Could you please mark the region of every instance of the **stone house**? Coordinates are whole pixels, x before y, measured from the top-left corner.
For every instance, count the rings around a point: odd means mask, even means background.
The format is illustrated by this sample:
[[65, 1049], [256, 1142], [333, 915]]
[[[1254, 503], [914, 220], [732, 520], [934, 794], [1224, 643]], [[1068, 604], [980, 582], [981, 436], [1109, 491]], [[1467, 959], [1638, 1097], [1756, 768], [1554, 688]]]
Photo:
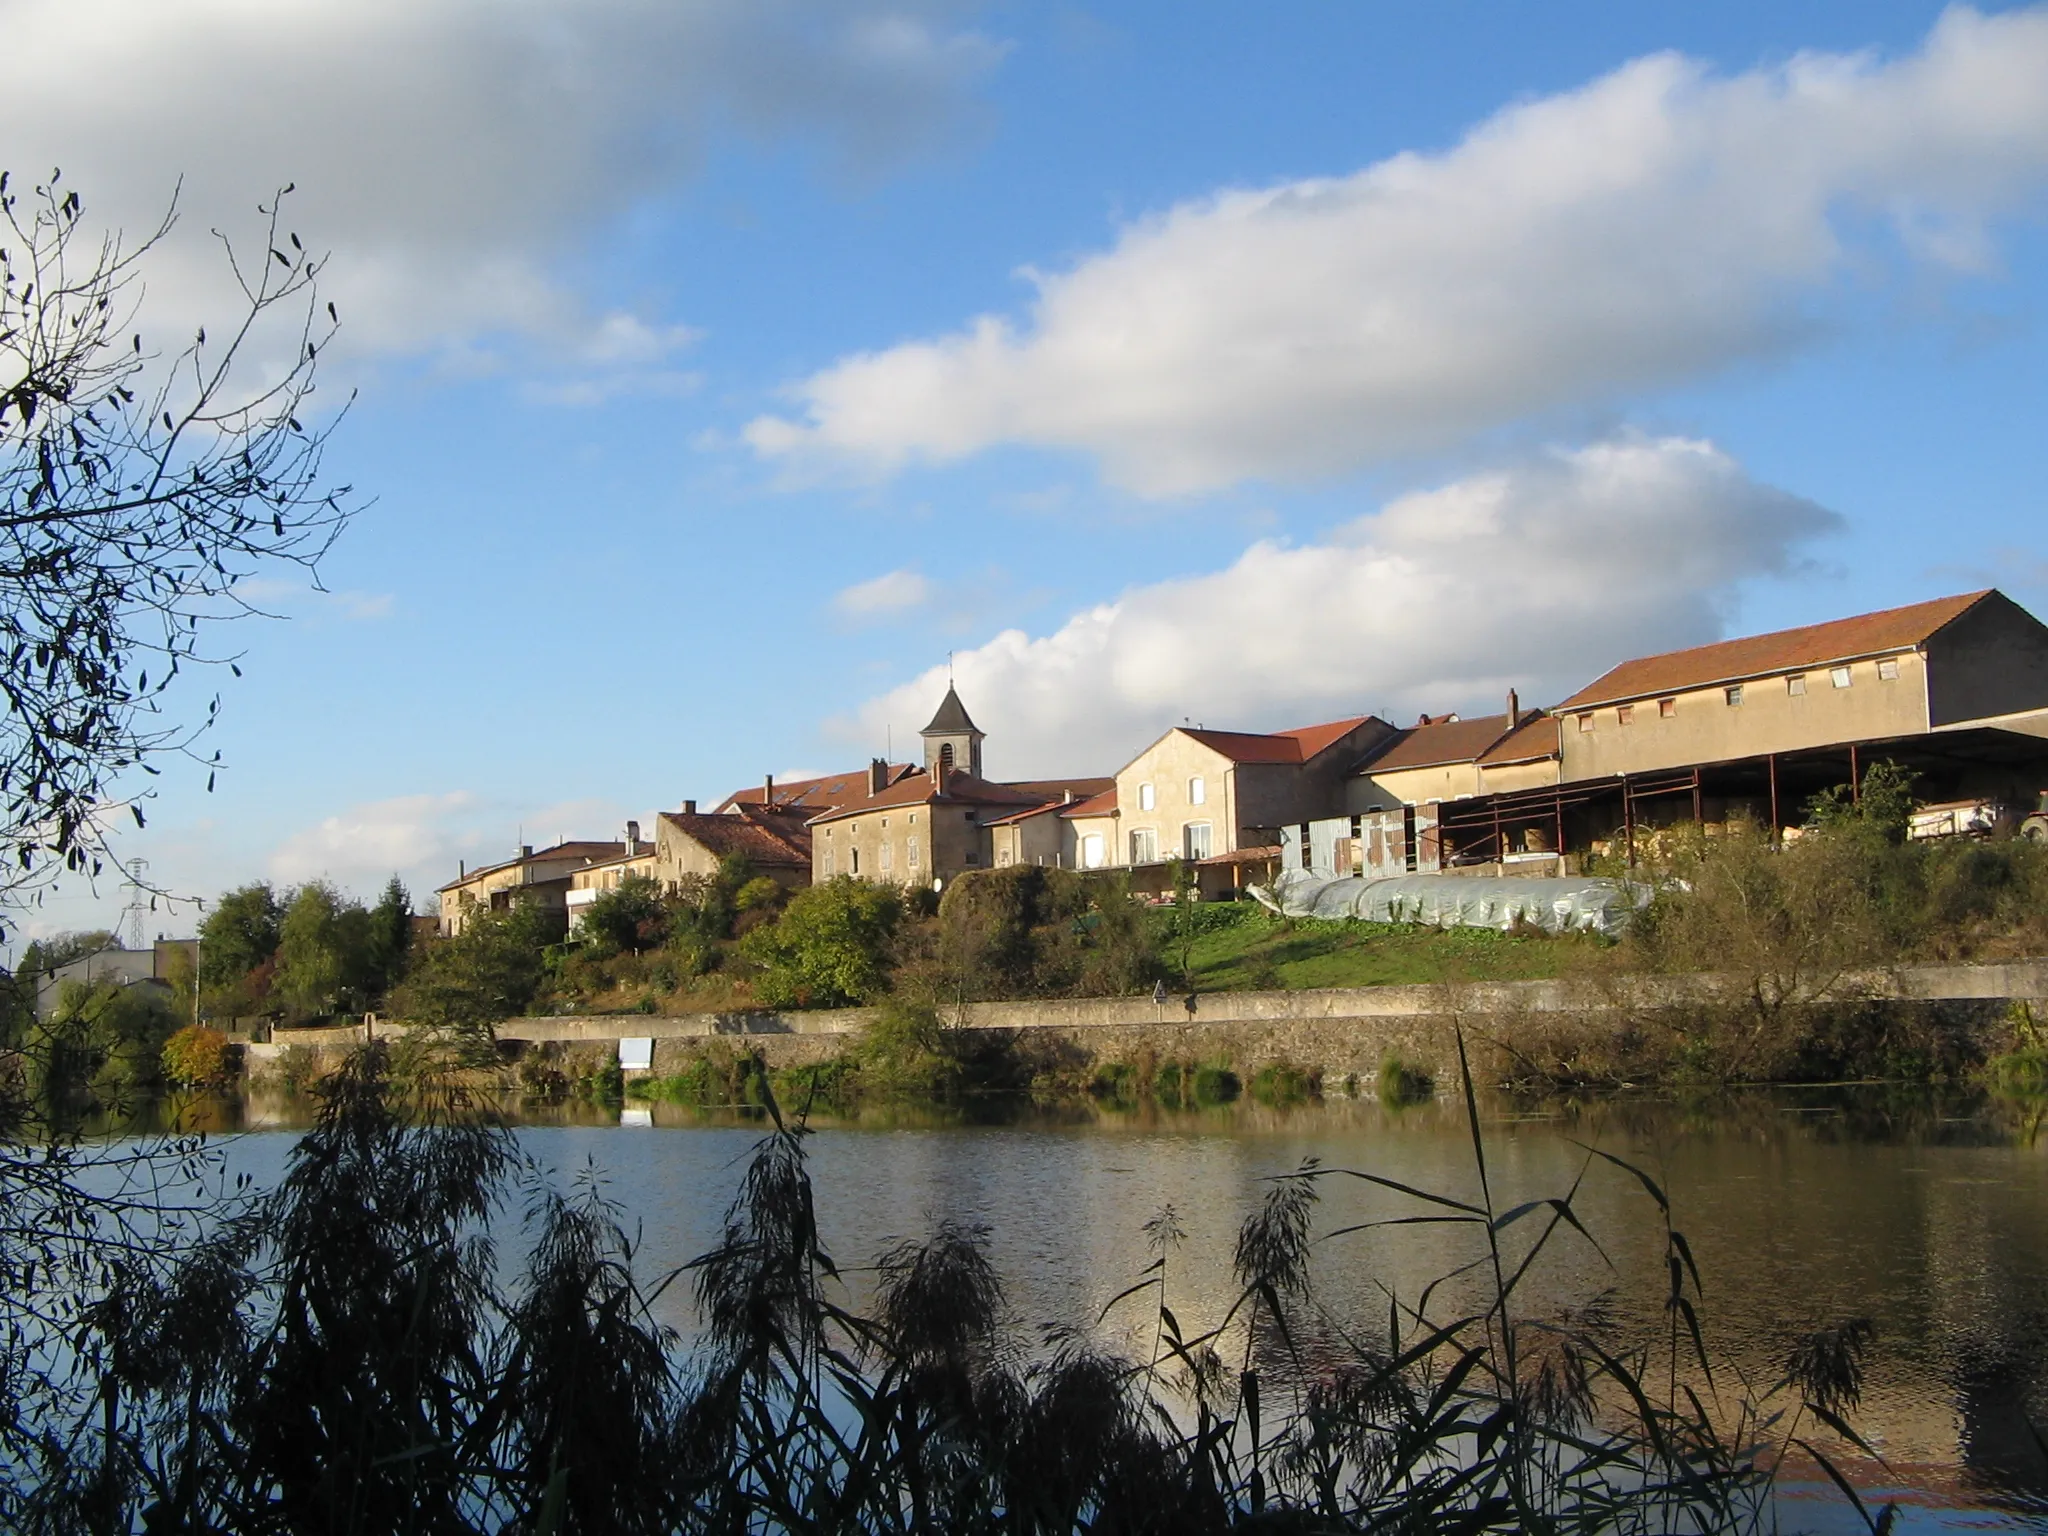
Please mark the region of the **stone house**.
[[879, 758], [870, 766], [867, 795], [810, 819], [813, 879], [822, 880], [845, 876], [886, 883], [940, 887], [963, 872], [996, 867], [997, 823], [1004, 823], [1004, 845], [1015, 859], [1027, 836], [1034, 863], [1039, 852], [1058, 854], [1061, 829], [1055, 826], [1020, 832], [1008, 818], [1039, 808], [1050, 810], [1103, 791], [1110, 782], [1101, 778], [997, 783], [982, 777], [984, 735], [973, 722], [951, 687], [924, 731], [925, 765], [901, 774]]
[[1113, 815], [1121, 835], [1111, 862], [1140, 868], [1175, 858], [1193, 862], [1278, 844], [1280, 828], [1328, 816], [1342, 807], [1352, 765], [1395, 729], [1377, 717], [1362, 716], [1280, 732], [1261, 734], [1178, 727], [1167, 732], [1117, 772]]
[[780, 806], [771, 809], [762, 802], [729, 800], [730, 810], [708, 814], [698, 812], [695, 801], [686, 801], [680, 812], [664, 812], [657, 816], [653, 874], [667, 891], [675, 891], [686, 877], [714, 875], [725, 858], [740, 855], [754, 871], [792, 889], [810, 884], [812, 867], [810, 813], [798, 807]]
[[479, 907], [506, 909], [515, 898], [535, 901], [567, 930], [568, 914], [567, 896], [575, 872], [640, 851], [637, 824], [628, 824], [633, 843], [614, 841], [567, 841], [539, 850], [524, 844], [515, 858], [470, 871], [461, 865], [457, 880], [438, 888], [440, 931], [444, 937], [461, 933], [470, 913]]
[[1564, 775], [1567, 782], [1649, 773], [1987, 728], [2034, 739], [2048, 736], [2048, 627], [1997, 590], [1987, 590], [1624, 662], [1562, 702]]

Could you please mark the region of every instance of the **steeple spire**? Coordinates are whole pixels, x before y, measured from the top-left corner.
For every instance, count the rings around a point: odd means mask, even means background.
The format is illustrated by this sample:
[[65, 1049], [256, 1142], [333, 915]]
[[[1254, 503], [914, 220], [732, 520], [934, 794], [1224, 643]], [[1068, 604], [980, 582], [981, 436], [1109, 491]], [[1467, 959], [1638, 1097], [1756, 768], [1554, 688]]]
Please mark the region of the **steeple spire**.
[[929, 724], [920, 733], [925, 743], [926, 768], [938, 781], [945, 770], [962, 770], [978, 778], [982, 776], [981, 745], [985, 737], [969, 716], [954, 687], [949, 684], [946, 694]]

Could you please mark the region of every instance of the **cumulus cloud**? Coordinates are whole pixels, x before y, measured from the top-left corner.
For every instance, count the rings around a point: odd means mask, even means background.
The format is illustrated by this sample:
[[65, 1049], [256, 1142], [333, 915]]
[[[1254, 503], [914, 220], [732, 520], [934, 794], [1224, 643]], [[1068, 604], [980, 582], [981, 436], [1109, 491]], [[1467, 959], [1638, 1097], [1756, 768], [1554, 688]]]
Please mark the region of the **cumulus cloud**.
[[1125, 228], [1112, 248], [1056, 273], [1026, 272], [1036, 291], [1027, 320], [985, 314], [954, 334], [846, 358], [796, 385], [799, 413], [753, 421], [746, 436], [759, 453], [886, 470], [1015, 443], [1085, 452], [1118, 484], [1150, 496], [1197, 492], [1253, 477], [1310, 478], [1453, 443], [1494, 426], [1688, 379], [1740, 358], [1787, 348], [1811, 333], [1810, 302], [1873, 248], [1949, 269], [1977, 270], [1993, 259], [1988, 222], [2037, 193], [2048, 170], [2048, 10], [1990, 16], [1959, 8], [1944, 15], [1917, 54], [1893, 62], [1818, 53], [1726, 78], [1671, 53], [1642, 58], [1580, 89], [1504, 109], [1443, 154], [1400, 154], [1347, 176], [1222, 191]]
[[[271, 879], [286, 884], [317, 878], [327, 878], [346, 888], [367, 890], [395, 871], [437, 884], [453, 876], [457, 850], [474, 840], [469, 825], [477, 808], [474, 795], [459, 791], [441, 794], [416, 794], [356, 805], [291, 835], [271, 853], [266, 866]], [[436, 873], [445, 863], [446, 873]]]
[[443, 353], [481, 364], [506, 335], [538, 343], [562, 370], [676, 382], [665, 362], [692, 339], [688, 328], [628, 311], [592, 312], [556, 276], [563, 258], [585, 253], [617, 216], [666, 191], [689, 171], [714, 127], [819, 141], [841, 165], [872, 168], [938, 140], [957, 119], [965, 88], [998, 56], [995, 44], [959, 25], [947, 0], [293, 0], [0, 0], [0, 145], [19, 182], [61, 166], [93, 215], [137, 229], [151, 226], [182, 177], [181, 234], [151, 267], [151, 312], [160, 326], [192, 323], [220, 299], [221, 268], [209, 228], [248, 235], [255, 201], [291, 181], [290, 219], [314, 248], [333, 252], [325, 290], [343, 309], [343, 344], [360, 352]]
[[[1802, 545], [1841, 526], [1839, 517], [1809, 501], [1754, 481], [1725, 453], [1704, 441], [1628, 437], [1541, 457], [1398, 499], [1304, 547], [1259, 541], [1226, 570], [1134, 588], [1038, 637], [1013, 629], [952, 659], [959, 690], [990, 739], [991, 769], [1001, 775], [1109, 770], [1184, 716], [1219, 728], [1273, 729], [1377, 710], [1401, 722], [1424, 710], [1496, 708], [1511, 686], [1531, 705], [1564, 695], [1621, 658], [1714, 639], [1738, 582], [1799, 567]], [[919, 724], [945, 689], [945, 669], [936, 668], [866, 705], [840, 728], [849, 739], [879, 740], [885, 726]]]
[[872, 622], [894, 617], [923, 606], [931, 599], [934, 589], [929, 579], [912, 570], [899, 569], [847, 587], [833, 597], [831, 607], [839, 617], [850, 622]]

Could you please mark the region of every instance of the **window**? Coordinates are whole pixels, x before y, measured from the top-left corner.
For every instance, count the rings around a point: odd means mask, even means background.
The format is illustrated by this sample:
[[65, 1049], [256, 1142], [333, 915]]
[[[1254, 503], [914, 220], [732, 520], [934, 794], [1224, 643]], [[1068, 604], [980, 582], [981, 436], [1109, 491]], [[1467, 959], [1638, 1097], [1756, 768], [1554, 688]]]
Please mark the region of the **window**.
[[912, 827], [915, 827], [917, 820], [916, 815], [913, 811], [907, 818], [907, 824]]
[[1730, 707], [1740, 707], [1743, 701], [1743, 685], [1739, 684], [1728, 685], [1724, 690], [1725, 703]]
[[955, 750], [953, 744], [949, 742], [941, 745], [939, 759], [939, 765], [942, 772], [951, 771], [955, 765]]
[[1594, 716], [1590, 713], [1583, 713], [1577, 716], [1579, 732], [1590, 733], [1594, 728]]
[[859, 851], [856, 847], [849, 850], [849, 873], [854, 876], [858, 876], [860, 872], [860, 860]]
[[1208, 858], [1212, 851], [1212, 827], [1210, 823], [1188, 823], [1183, 828], [1184, 857], [1190, 861]]
[[1301, 823], [1298, 828], [1300, 853], [1300, 864], [1303, 869], [1313, 868], [1311, 830], [1310, 823]]
[[889, 827], [889, 819], [885, 816], [880, 819], [880, 827], [885, 830]]
[[1896, 658], [1881, 659], [1877, 664], [1877, 675], [1880, 680], [1890, 681], [1899, 679], [1899, 664]]
[[834, 850], [828, 845], [823, 851], [822, 866], [823, 872], [828, 878], [834, 874]]
[[1139, 809], [1148, 811], [1154, 809], [1156, 805], [1156, 796], [1154, 784], [1141, 782], [1138, 793], [1139, 803]]
[[1792, 674], [1787, 677], [1787, 691], [1790, 696], [1803, 696], [1807, 691], [1805, 674]]
[[1103, 867], [1106, 842], [1102, 834], [1088, 834], [1081, 839], [1080, 849], [1081, 867], [1085, 869], [1093, 869]]
[[1851, 686], [1851, 669], [1847, 666], [1838, 666], [1830, 669], [1830, 682], [1833, 687], [1839, 689], [1845, 689]]
[[1158, 861], [1156, 832], [1152, 829], [1133, 829], [1130, 835], [1130, 860], [1133, 865], [1150, 864]]
[[879, 870], [884, 873], [890, 872], [893, 866], [893, 844], [887, 840], [883, 840], [880, 845]]
[[909, 869], [915, 870], [921, 867], [921, 854], [919, 842], [913, 837], [906, 842], [906, 864]]
[[1188, 780], [1188, 802], [1192, 805], [1203, 805], [1206, 801], [1206, 786], [1203, 778], [1198, 776]]
[[1633, 715], [1633, 705], [1622, 705], [1617, 708], [1617, 724], [1624, 726], [1632, 725]]
[[1675, 716], [1676, 710], [1676, 698], [1663, 698], [1658, 701], [1658, 710], [1660, 718], [1671, 718]]

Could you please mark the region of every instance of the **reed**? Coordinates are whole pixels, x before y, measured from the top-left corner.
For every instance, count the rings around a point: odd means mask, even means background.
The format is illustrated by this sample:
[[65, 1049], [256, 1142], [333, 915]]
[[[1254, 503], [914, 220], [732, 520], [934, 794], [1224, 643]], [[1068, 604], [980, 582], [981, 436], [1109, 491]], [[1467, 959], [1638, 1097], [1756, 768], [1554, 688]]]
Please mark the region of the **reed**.
[[[1237, 1292], [1220, 1317], [1183, 1317], [1177, 1285], [1185, 1237], [1171, 1209], [1145, 1224], [1149, 1258], [1091, 1327], [1028, 1335], [1010, 1317], [982, 1227], [950, 1221], [874, 1257], [866, 1307], [818, 1234], [805, 1127], [766, 1098], [772, 1125], [746, 1164], [714, 1249], [676, 1273], [644, 1286], [622, 1220], [590, 1177], [564, 1195], [543, 1185], [506, 1128], [453, 1088], [393, 1087], [381, 1049], [367, 1048], [323, 1086], [320, 1113], [276, 1189], [254, 1195], [171, 1263], [111, 1265], [77, 1335], [86, 1389], [45, 1425], [40, 1478], [0, 1466], [11, 1530], [839, 1533], [1748, 1531], [1771, 1528], [1774, 1471], [1795, 1453], [1813, 1458], [1876, 1531], [1887, 1527], [1811, 1444], [1813, 1425], [1849, 1439], [1869, 1329], [1854, 1321], [1791, 1344], [1781, 1381], [1752, 1399], [1709, 1361], [1691, 1253], [1661, 1188], [1643, 1171], [1592, 1147], [1573, 1186], [1554, 1197], [1500, 1208], [1466, 1070], [1477, 1199], [1437, 1195], [1366, 1170], [1305, 1165], [1270, 1181], [1233, 1250]], [[1524, 1309], [1530, 1277], [1559, 1244], [1597, 1245], [1577, 1206], [1585, 1182], [1603, 1174], [1639, 1185], [1663, 1239], [1669, 1284], [1653, 1331], [1626, 1339], [1593, 1308], [1549, 1314]], [[1329, 1306], [1314, 1282], [1317, 1254], [1394, 1240], [1419, 1223], [1461, 1234], [1470, 1251], [1458, 1270], [1369, 1318]], [[1367, 1223], [1319, 1230], [1320, 1197], [1333, 1181], [1361, 1181], [1403, 1208]], [[701, 1331], [689, 1348], [655, 1321], [651, 1303], [679, 1282], [693, 1287]], [[487, 1238], [494, 1209], [524, 1198], [523, 1252], [501, 1258]], [[1101, 1342], [1116, 1318], [1136, 1328], [1134, 1353]]]

